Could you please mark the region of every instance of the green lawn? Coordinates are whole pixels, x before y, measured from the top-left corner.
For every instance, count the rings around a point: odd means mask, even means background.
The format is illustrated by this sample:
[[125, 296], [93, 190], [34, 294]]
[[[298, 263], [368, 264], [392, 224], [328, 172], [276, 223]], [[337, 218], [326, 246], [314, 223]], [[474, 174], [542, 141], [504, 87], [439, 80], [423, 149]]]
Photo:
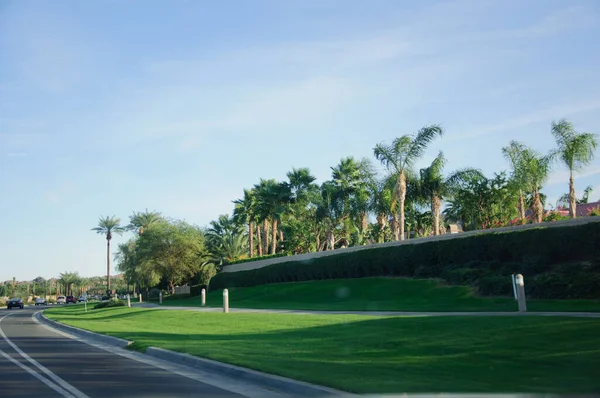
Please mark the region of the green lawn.
[[[433, 280], [426, 280], [395, 278], [361, 278], [355, 279], [327, 280], [304, 282], [261, 285], [254, 287], [229, 289], [230, 306], [236, 308], [318, 310], [393, 311], [517, 311], [517, 305], [513, 298], [492, 298], [475, 296], [470, 288], [465, 286], [445, 286]], [[600, 300], [531, 300], [527, 308], [532, 311], [600, 311]], [[169, 299], [164, 301], [164, 305], [177, 306], [200, 306], [200, 296], [187, 299]], [[222, 306], [222, 291], [213, 291], [207, 295], [207, 306]]]
[[115, 308], [83, 312], [82, 306], [54, 308], [45, 312], [50, 318], [75, 326], [135, 341], [133, 348], [142, 351], [149, 346], [156, 346], [359, 393], [448, 392], [500, 392], [595, 393], [600, 391], [600, 319], [555, 317], [377, 317], [351, 315], [306, 315], [284, 314], [213, 313], [126, 308]]

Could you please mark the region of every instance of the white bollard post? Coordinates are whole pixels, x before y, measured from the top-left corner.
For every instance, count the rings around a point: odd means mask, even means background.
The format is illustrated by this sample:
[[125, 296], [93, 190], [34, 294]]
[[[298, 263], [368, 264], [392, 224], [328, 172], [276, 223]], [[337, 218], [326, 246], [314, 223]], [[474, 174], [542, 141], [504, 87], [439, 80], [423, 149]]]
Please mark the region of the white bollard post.
[[141, 291], [138, 295], [139, 301], [139, 303], [142, 303], [143, 302], [142, 297]]
[[201, 291], [201, 306], [203, 306], [203, 308], [206, 304], [206, 292], [204, 288]]
[[517, 273], [516, 278], [517, 293], [518, 301], [518, 311], [521, 312], [525, 312], [527, 311], [526, 304], [526, 300], [524, 286], [524, 280], [522, 275]]
[[159, 304], [162, 304], [163, 301], [162, 292], [159, 292]]
[[228, 313], [229, 311], [229, 302], [228, 289], [224, 289], [223, 292], [223, 311], [224, 313]]
[[127, 294], [127, 307], [129, 307], [130, 309], [131, 305], [130, 296], [131, 295]]

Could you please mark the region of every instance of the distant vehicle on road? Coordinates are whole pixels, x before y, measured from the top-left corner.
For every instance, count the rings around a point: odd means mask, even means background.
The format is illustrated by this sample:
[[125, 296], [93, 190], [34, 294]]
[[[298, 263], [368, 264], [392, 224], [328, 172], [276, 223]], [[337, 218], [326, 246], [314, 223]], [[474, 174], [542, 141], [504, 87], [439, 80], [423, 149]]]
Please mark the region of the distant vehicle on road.
[[83, 302], [87, 301], [87, 299], [85, 295], [81, 295], [78, 299], [79, 302]]
[[37, 298], [35, 301], [35, 306], [42, 305], [47, 305], [47, 302], [45, 298]]
[[58, 304], [66, 304], [66, 297], [64, 296], [58, 296], [56, 302]]
[[66, 301], [67, 305], [69, 303], [76, 303], [77, 301], [75, 297], [71, 295], [70, 296], [66, 296]]
[[7, 302], [7, 309], [11, 309], [15, 307], [22, 309], [24, 308], [24, 303], [22, 299], [20, 298], [10, 298]]

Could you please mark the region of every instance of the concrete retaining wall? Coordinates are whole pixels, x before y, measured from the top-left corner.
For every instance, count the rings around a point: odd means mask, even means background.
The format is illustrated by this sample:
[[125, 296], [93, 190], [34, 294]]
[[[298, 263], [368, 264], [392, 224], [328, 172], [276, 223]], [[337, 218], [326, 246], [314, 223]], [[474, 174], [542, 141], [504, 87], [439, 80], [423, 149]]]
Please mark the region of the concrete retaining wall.
[[403, 241], [397, 241], [368, 245], [352, 247], [330, 251], [326, 251], [290, 256], [274, 258], [224, 266], [221, 272], [235, 272], [251, 270], [265, 267], [271, 265], [292, 261], [304, 261], [317, 258], [375, 248], [423, 243], [444, 240], [465, 238], [470, 236], [497, 233], [520, 231], [537, 228], [572, 227], [600, 221], [600, 217], [584, 217], [571, 220], [564, 220], [552, 222], [547, 222], [539, 224], [531, 224], [482, 230], [471, 231], [454, 234], [447, 234], [422, 238], [411, 239]]

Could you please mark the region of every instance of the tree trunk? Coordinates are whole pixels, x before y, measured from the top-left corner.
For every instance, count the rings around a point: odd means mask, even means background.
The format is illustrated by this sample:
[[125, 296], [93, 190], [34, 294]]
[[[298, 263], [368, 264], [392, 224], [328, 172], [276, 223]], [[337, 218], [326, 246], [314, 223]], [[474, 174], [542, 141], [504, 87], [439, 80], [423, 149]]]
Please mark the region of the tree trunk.
[[384, 231], [386, 224], [386, 214], [378, 214], [377, 217], [377, 223], [379, 228], [378, 235], [378, 243], [383, 243], [384, 241]]
[[519, 192], [519, 207], [518, 205], [519, 216], [522, 222], [523, 221], [525, 220], [525, 204], [524, 197], [522, 189], [520, 189]]
[[398, 241], [399, 239], [399, 228], [398, 213], [396, 212], [394, 212], [392, 216], [391, 227], [393, 235], [393, 240]]
[[327, 250], [334, 250], [335, 241], [333, 227], [330, 227], [327, 233]]
[[253, 226], [253, 221], [254, 220], [250, 219], [249, 224], [249, 257], [252, 258], [254, 253], [253, 240], [253, 233], [254, 235]]
[[107, 236], [107, 293], [110, 297], [111, 290], [110, 281], [110, 240]]
[[536, 188], [534, 192], [533, 211], [533, 218], [536, 223], [541, 223], [543, 220], [543, 210], [539, 193], [538, 189]]
[[272, 223], [272, 229], [271, 234], [272, 232], [271, 245], [271, 254], [275, 254], [276, 253], [277, 245], [277, 228], [278, 220], [275, 218], [273, 218]]
[[280, 248], [279, 252], [282, 253], [283, 251], [283, 246], [284, 236], [283, 232], [280, 227], [279, 232], [279, 238]]
[[256, 226], [257, 241], [258, 255], [261, 256], [263, 255], [262, 244], [262, 240], [260, 227], [261, 226], [257, 225]]
[[175, 289], [173, 280], [170, 280], [169, 283], [170, 290], [172, 295], [176, 294], [175, 293]]
[[570, 202], [569, 211], [569, 216], [573, 219], [577, 218], [576, 217], [576, 209], [577, 205], [575, 191], [574, 184], [574, 180], [572, 171], [570, 172], [569, 187], [569, 204]]
[[433, 235], [435, 235], [436, 236], [440, 234], [440, 227], [439, 229], [440, 221], [440, 209], [441, 205], [439, 197], [435, 194], [433, 194], [431, 200], [432, 223]]
[[263, 254], [266, 255], [268, 254], [269, 246], [269, 241], [268, 237], [269, 231], [269, 220], [265, 218], [263, 221], [263, 229], [262, 233], [263, 241]]
[[[398, 182], [399, 188], [399, 238], [401, 241], [405, 239], [404, 233], [405, 231], [405, 209], [404, 209], [406, 194], [406, 181], [404, 171], [401, 171]], [[396, 236], [396, 240], [398, 240], [397, 235]]]

